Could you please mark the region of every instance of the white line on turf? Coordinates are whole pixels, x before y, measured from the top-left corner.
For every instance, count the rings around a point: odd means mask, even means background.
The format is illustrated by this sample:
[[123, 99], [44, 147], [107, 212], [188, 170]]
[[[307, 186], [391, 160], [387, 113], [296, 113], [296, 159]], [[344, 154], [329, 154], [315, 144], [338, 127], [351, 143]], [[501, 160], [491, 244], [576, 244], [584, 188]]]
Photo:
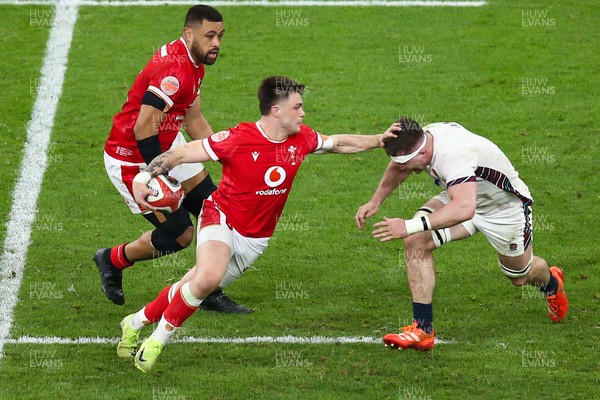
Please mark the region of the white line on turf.
[[[119, 340], [115, 338], [94, 338], [22, 337], [18, 339], [8, 339], [13, 318], [13, 310], [18, 298], [18, 294], [22, 279], [27, 249], [30, 241], [31, 227], [35, 217], [37, 200], [47, 163], [47, 149], [58, 103], [61, 94], [68, 54], [77, 17], [77, 13], [79, 5], [102, 6], [140, 6], [185, 5], [194, 4], [196, 0], [168, 0], [152, 1], [140, 0], [118, 1], [94, 0], [0, 0], [0, 5], [47, 5], [56, 7], [41, 74], [40, 84], [32, 115], [27, 131], [27, 140], [19, 176], [14, 190], [9, 220], [7, 224], [6, 237], [0, 263], [0, 315], [4, 318], [0, 319], [0, 359], [3, 355], [4, 343], [19, 344], [35, 343], [44, 344], [90, 344], [115, 343]], [[266, 1], [238, 0], [236, 1], [215, 1], [210, 3], [215, 6], [383, 6], [393, 7], [410, 6], [433, 7], [477, 7], [485, 5], [486, 1], [380, 1], [376, 0], [352, 1]], [[360, 338], [346, 337], [330, 338], [317, 336], [313, 337], [300, 337], [285, 336], [281, 337], [219, 338], [203, 338], [185, 337], [174, 340], [181, 343], [297, 343], [316, 344], [339, 343], [381, 343], [380, 339], [366, 337]], [[448, 341], [436, 340], [436, 343], [452, 343]]]
[[[202, 343], [204, 344], [217, 343], [247, 344], [251, 343], [282, 344], [382, 344], [381, 338], [365, 337], [335, 337], [313, 336], [309, 337], [283, 336], [276, 337], [268, 336], [240, 337], [195, 337], [186, 336], [174, 338], [171, 343]], [[5, 343], [12, 344], [42, 344], [46, 345], [63, 344], [71, 345], [92, 344], [116, 344], [120, 338], [86, 337], [71, 338], [55, 337], [37, 337], [23, 336], [16, 339], [8, 339]], [[435, 344], [453, 344], [451, 340], [436, 339]]]
[[58, 3], [51, 29], [41, 72], [40, 84], [37, 88], [38, 92], [33, 108], [31, 119], [27, 128], [27, 138], [19, 175], [12, 197], [12, 204], [7, 225], [4, 245], [0, 262], [0, 358], [2, 357], [4, 344], [9, 335], [13, 317], [13, 310], [18, 298], [18, 294], [22, 279], [27, 250], [30, 242], [31, 227], [35, 218], [37, 201], [47, 164], [47, 150], [58, 102], [61, 95], [69, 48], [75, 23], [77, 19], [77, 5], [73, 0]]
[[[387, 7], [480, 7], [486, 5], [486, 1], [449, 1], [427, 0], [414, 1], [378, 0], [333, 0], [329, 1], [317, 0], [282, 0], [278, 1], [256, 0], [234, 0], [228, 1], [212, 1], [208, 3], [212, 6], [218, 7], [227, 6], [252, 6], [275, 7], [308, 6], [347, 7], [362, 7], [366, 6]], [[82, 0], [77, 3], [81, 6], [154, 6], [177, 5], [192, 5], [199, 2], [195, 0], [118, 0], [114, 1], [100, 0]], [[0, 0], [0, 4], [5, 5], [47, 5], [51, 6], [57, 4], [57, 0]], [[62, 0], [69, 2], [72, 0]]]

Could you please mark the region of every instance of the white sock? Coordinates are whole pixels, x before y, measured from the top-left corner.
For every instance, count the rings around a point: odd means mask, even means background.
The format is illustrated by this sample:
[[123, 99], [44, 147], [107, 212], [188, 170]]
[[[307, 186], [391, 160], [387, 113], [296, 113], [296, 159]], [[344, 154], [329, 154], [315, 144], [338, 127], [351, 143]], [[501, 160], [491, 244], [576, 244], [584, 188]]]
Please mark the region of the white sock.
[[163, 315], [159, 322], [157, 327], [151, 335], [150, 338], [160, 341], [164, 347], [171, 338], [175, 332], [178, 328], [168, 323]]
[[189, 282], [186, 282], [181, 288], [181, 295], [183, 299], [186, 303], [192, 307], [199, 307], [203, 300], [204, 299], [199, 299], [195, 297], [191, 291]]
[[130, 327], [136, 330], [140, 330], [145, 326], [149, 324], [149, 321], [145, 314], [145, 308], [147, 307], [143, 307], [142, 309], [138, 311], [130, 321]]

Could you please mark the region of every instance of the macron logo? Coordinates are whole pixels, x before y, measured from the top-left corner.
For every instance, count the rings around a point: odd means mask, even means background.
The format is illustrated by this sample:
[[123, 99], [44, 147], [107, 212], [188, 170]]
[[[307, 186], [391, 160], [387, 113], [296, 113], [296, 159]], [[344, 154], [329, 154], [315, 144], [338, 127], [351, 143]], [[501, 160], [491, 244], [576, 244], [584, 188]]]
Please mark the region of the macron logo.
[[254, 151], [254, 152], [251, 153], [254, 160], [255, 161], [257, 161], [258, 155], [259, 157], [259, 152]]

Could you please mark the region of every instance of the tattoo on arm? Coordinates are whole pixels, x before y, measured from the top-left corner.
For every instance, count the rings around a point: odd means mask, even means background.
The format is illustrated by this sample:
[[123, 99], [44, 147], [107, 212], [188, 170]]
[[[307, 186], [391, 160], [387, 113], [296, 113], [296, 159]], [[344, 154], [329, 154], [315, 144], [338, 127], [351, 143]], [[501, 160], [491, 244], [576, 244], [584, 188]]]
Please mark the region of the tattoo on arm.
[[152, 161], [146, 168], [145, 171], [150, 173], [154, 177], [167, 173], [174, 167], [173, 162], [172, 151], [168, 150], [155, 158]]

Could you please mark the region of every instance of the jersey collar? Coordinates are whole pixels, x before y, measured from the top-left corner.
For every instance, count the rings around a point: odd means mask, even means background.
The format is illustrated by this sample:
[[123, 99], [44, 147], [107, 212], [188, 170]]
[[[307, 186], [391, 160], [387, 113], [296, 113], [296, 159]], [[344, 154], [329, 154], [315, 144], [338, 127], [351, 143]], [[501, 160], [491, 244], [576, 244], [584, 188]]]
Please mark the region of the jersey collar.
[[181, 38], [179, 39], [182, 43], [187, 52], [188, 56], [190, 60], [194, 66], [195, 68], [199, 68], [199, 65], [196, 64], [191, 54], [183, 37], [179, 37]]
[[266, 133], [263, 130], [260, 124], [260, 121], [257, 121], [255, 124], [260, 133], [268, 140], [271, 142], [276, 143], [282, 143], [286, 141], [287, 139], [288, 138], [281, 140], [274, 140], [268, 137]]

